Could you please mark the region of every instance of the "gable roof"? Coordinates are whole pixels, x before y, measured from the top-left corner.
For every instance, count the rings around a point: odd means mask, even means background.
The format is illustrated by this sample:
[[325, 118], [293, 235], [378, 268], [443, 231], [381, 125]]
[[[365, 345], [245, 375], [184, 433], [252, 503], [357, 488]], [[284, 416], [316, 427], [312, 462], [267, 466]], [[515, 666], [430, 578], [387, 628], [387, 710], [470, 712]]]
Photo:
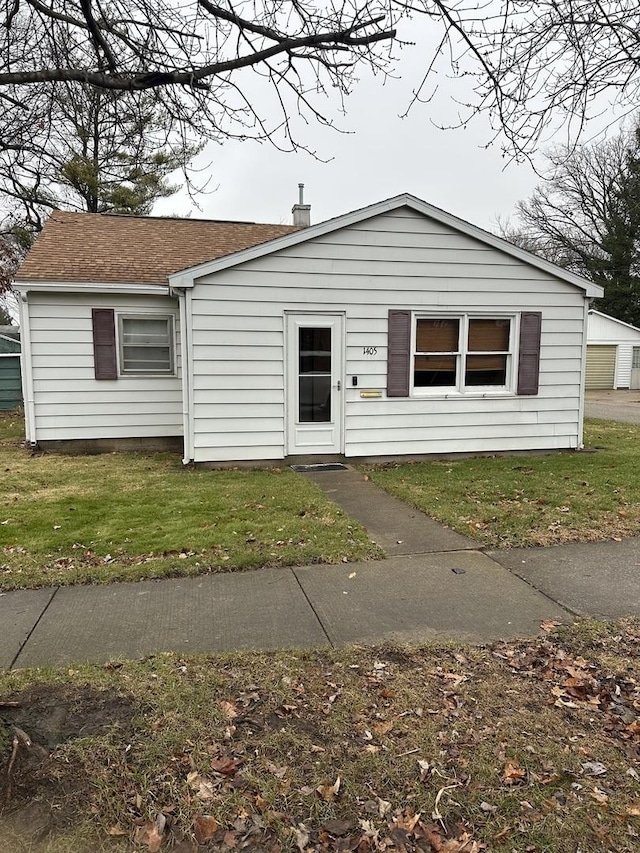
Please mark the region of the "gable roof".
[[18, 272], [15, 282], [76, 282], [127, 283], [167, 286], [169, 275], [178, 270], [218, 258], [273, 239], [297, 230], [294, 226], [261, 224], [256, 223], [67, 212], [56, 210], [51, 215]]
[[594, 315], [599, 317], [606, 321], [617, 324], [623, 327], [627, 328], [636, 332], [640, 332], [640, 328], [637, 327], [602, 312], [598, 311], [594, 309], [590, 309], [588, 313], [590, 315]]
[[357, 223], [402, 207], [407, 207], [417, 212], [524, 262], [585, 291], [585, 296], [598, 298], [604, 295], [603, 288], [586, 279], [526, 251], [491, 233], [486, 231], [409, 194], [403, 194], [286, 235], [259, 246], [250, 247], [230, 255], [185, 269], [170, 276], [169, 280], [172, 287], [192, 287], [196, 279], [257, 258]]
[[589, 297], [602, 297], [604, 290], [588, 280], [561, 268], [453, 215], [408, 194], [404, 194], [303, 229], [290, 225], [276, 225], [241, 222], [81, 213], [54, 211], [18, 272], [15, 283], [76, 283], [75, 290], [89, 284], [131, 284], [151, 286], [191, 287], [198, 278], [332, 232], [395, 209], [406, 207], [507, 254], [581, 289]]

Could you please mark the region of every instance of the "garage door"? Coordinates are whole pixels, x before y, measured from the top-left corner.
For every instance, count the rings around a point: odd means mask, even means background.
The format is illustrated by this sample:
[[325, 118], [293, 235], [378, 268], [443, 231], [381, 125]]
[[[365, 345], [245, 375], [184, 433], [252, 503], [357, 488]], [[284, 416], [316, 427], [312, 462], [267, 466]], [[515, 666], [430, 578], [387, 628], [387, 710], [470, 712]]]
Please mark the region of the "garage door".
[[613, 389], [615, 380], [615, 374], [616, 346], [602, 345], [587, 345], [586, 373], [586, 379], [585, 386], [587, 390], [592, 389]]

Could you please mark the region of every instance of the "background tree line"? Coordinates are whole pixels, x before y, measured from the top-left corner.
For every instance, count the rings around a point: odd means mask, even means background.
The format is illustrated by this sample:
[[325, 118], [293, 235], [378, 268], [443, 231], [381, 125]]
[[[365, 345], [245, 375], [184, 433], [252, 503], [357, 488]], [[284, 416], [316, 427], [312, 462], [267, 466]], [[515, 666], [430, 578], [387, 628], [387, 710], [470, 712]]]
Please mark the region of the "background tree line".
[[558, 147], [548, 152], [545, 181], [538, 186], [531, 197], [518, 203], [516, 222], [502, 228], [503, 236], [524, 248], [591, 280], [605, 288], [605, 297], [596, 301], [597, 309], [640, 328], [640, 126], [636, 125], [608, 139], [575, 148]]

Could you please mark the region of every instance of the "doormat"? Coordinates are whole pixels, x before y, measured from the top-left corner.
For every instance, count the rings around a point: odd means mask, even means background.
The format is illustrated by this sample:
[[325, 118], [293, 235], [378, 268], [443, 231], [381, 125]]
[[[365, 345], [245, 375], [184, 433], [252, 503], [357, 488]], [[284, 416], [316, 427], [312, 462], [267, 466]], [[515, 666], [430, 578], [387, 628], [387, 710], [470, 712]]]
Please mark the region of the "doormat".
[[316, 464], [308, 464], [290, 465], [291, 469], [297, 472], [307, 473], [312, 472], [338, 470], [347, 470], [346, 465], [339, 463], [318, 463]]

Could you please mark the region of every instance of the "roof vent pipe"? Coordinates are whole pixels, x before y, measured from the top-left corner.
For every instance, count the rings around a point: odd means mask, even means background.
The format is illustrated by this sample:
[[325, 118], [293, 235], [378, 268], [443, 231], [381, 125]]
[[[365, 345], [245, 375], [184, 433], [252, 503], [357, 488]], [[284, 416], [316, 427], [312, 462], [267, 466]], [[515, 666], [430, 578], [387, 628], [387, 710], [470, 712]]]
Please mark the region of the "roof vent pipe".
[[293, 221], [293, 225], [302, 228], [309, 227], [311, 223], [310, 218], [310, 214], [311, 206], [304, 204], [304, 183], [298, 183], [299, 195], [299, 202], [292, 207]]

